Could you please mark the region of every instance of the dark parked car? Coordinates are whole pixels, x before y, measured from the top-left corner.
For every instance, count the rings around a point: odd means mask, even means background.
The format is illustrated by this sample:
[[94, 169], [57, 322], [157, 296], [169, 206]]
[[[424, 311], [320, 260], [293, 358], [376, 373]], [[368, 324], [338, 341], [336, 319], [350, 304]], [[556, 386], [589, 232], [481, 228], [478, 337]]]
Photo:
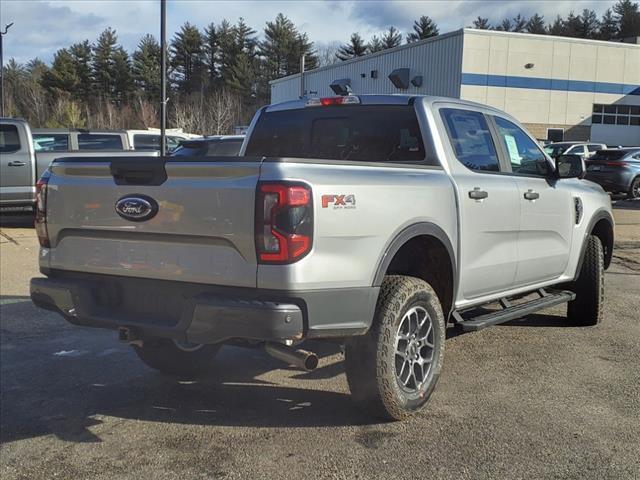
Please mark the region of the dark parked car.
[[599, 184], [608, 192], [617, 193], [626, 193], [628, 198], [640, 198], [640, 147], [636, 148], [627, 148], [600, 150], [592, 157], [587, 161], [587, 179]]
[[244, 135], [228, 135], [226, 136], [211, 136], [189, 140], [181, 141], [178, 147], [173, 151], [172, 156], [238, 156], [244, 139]]

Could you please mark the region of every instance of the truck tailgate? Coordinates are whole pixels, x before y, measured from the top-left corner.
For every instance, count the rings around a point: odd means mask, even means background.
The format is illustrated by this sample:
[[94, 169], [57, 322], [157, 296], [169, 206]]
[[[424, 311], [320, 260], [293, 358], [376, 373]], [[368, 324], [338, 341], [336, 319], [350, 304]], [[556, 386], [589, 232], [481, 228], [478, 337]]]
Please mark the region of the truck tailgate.
[[[59, 160], [52, 164], [47, 196], [47, 224], [51, 248], [43, 253], [42, 264], [55, 269], [245, 287], [256, 287], [256, 259], [254, 237], [255, 192], [260, 170], [260, 158], [234, 157], [207, 158], [199, 161], [186, 159], [140, 159], [136, 160], [97, 158]], [[116, 204], [122, 197], [151, 198], [157, 205], [157, 214], [145, 222], [123, 218], [116, 210]], [[150, 174], [164, 169], [165, 176], [159, 179], [145, 178], [145, 172]]]

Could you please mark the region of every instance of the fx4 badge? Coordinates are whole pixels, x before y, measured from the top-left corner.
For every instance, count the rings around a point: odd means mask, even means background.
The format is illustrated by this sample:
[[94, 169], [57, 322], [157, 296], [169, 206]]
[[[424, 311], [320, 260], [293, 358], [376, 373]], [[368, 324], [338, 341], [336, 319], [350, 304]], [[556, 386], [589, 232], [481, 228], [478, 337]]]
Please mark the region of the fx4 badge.
[[331, 206], [335, 209], [356, 209], [356, 199], [354, 194], [346, 194], [344, 195], [322, 195], [322, 208], [328, 208]]

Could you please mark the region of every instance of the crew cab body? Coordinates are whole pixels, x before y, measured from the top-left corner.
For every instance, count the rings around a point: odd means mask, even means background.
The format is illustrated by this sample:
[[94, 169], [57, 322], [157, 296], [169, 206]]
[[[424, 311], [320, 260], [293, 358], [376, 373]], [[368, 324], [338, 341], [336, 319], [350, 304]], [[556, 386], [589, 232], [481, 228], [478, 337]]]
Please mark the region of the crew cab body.
[[[120, 132], [106, 131], [71, 131], [67, 129], [37, 129], [32, 131], [25, 120], [10, 118], [0, 118], [0, 210], [5, 211], [32, 211], [35, 203], [35, 186], [38, 178], [43, 174], [55, 158], [81, 156], [86, 157], [108, 155], [112, 157], [150, 156], [158, 156], [158, 152], [134, 152], [128, 149], [126, 135]], [[116, 150], [101, 149], [110, 146]]]
[[32, 279], [32, 298], [36, 304], [59, 312], [75, 324], [126, 330], [135, 338], [166, 338], [198, 344], [213, 344], [238, 338], [292, 344], [308, 338], [342, 338], [365, 335], [371, 328], [386, 276], [397, 274], [423, 278], [435, 289], [445, 317], [488, 302], [573, 282], [578, 275], [589, 235], [600, 235], [608, 266], [613, 246], [613, 222], [609, 198], [598, 185], [576, 178], [560, 178], [553, 161], [515, 119], [497, 109], [461, 100], [437, 97], [364, 95], [357, 97], [302, 100], [264, 107], [255, 116], [238, 157], [167, 157], [146, 166], [143, 160], [129, 172], [110, 157], [62, 159], [52, 163], [42, 193], [39, 233], [41, 238], [40, 269], [48, 278]]

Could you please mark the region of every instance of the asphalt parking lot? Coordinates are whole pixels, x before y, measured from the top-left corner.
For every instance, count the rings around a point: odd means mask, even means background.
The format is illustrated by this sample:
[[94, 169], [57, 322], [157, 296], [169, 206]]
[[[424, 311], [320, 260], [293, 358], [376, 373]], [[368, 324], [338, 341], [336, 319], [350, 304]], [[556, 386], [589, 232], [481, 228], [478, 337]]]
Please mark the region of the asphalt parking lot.
[[640, 479], [640, 202], [618, 201], [615, 209], [617, 241], [613, 264], [606, 276], [606, 316], [603, 324], [595, 328], [573, 327], [564, 320], [564, 306], [477, 333], [458, 335], [452, 330], [447, 342], [443, 375], [427, 408], [417, 418], [401, 423], [376, 423], [351, 406], [339, 348], [328, 344], [313, 345], [322, 356], [319, 369], [309, 374], [290, 369], [259, 351], [225, 347], [219, 357], [218, 370], [208, 379], [189, 383], [168, 379], [142, 365], [128, 346], [118, 343], [115, 333], [70, 326], [57, 315], [37, 309], [28, 300], [28, 280], [37, 274], [37, 240], [27, 218], [3, 217], [0, 240], [1, 273], [0, 420], [0, 477], [4, 479], [146, 479], [325, 478], [340, 479], [403, 478], [493, 478]]

